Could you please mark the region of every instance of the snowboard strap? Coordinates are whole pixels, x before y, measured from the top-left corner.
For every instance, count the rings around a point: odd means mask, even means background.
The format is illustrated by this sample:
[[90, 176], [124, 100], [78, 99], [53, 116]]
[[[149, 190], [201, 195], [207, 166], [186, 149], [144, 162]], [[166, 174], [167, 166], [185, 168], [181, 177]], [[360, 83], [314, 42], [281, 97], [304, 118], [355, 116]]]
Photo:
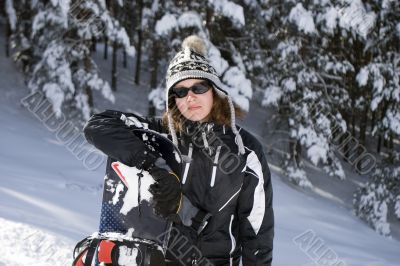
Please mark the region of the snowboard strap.
[[90, 244], [88, 248], [85, 260], [84, 266], [90, 266], [92, 265], [92, 261], [98, 244], [100, 240], [101, 239], [95, 238], [94, 238]]
[[89, 236], [77, 243], [74, 250], [74, 261], [72, 266], [91, 266], [97, 250], [96, 260], [103, 265], [118, 265], [119, 251], [119, 246], [125, 246], [128, 248], [136, 248], [141, 255], [141, 261], [140, 266], [161, 266], [165, 265], [165, 261], [163, 252], [159, 250], [157, 245], [138, 241], [122, 240], [108, 239], [105, 237], [95, 237]]

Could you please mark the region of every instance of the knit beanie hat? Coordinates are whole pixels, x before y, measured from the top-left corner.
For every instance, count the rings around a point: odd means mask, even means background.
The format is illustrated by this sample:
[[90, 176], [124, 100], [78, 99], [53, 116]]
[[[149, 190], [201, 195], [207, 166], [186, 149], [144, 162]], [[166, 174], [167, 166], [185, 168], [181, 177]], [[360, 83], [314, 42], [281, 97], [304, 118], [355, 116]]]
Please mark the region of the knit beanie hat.
[[191, 35], [182, 42], [182, 50], [178, 52], [169, 64], [166, 76], [166, 108], [168, 116], [168, 126], [174, 144], [178, 145], [177, 137], [169, 107], [169, 97], [170, 89], [177, 83], [186, 79], [204, 79], [211, 82], [215, 91], [219, 97], [226, 98], [230, 108], [231, 120], [231, 128], [236, 137], [235, 140], [238, 146], [240, 155], [245, 153], [243, 142], [239, 132], [236, 127], [235, 111], [232, 99], [226, 90], [224, 90], [225, 86], [221, 81], [214, 67], [210, 63], [206, 57], [207, 51], [204, 40], [195, 35]]

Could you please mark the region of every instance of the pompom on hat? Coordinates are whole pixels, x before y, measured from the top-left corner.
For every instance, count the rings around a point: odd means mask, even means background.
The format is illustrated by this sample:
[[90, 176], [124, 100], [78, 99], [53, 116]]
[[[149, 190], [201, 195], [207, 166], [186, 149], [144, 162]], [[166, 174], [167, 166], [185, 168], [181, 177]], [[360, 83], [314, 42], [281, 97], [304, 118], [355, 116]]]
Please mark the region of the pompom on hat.
[[236, 142], [238, 146], [240, 155], [245, 153], [242, 139], [236, 127], [235, 108], [232, 99], [226, 90], [222, 89], [226, 86], [221, 81], [214, 67], [210, 63], [206, 57], [207, 55], [207, 48], [203, 39], [196, 35], [191, 35], [184, 39], [182, 43], [182, 50], [178, 52], [169, 64], [166, 76], [166, 108], [168, 115], [168, 125], [174, 144], [178, 144], [176, 132], [173, 123], [172, 117], [169, 111], [169, 97], [170, 89], [177, 83], [183, 80], [190, 79], [204, 79], [210, 81], [219, 97], [226, 98], [230, 107], [231, 119], [231, 124], [232, 130], [236, 137]]

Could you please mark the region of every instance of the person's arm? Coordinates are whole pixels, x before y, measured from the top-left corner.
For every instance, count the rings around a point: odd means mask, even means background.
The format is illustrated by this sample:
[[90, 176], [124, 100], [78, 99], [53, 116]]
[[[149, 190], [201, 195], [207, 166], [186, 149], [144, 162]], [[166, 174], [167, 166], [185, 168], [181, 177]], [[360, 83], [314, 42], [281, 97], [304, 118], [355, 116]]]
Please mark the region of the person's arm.
[[239, 219], [239, 232], [240, 242], [242, 246], [242, 258], [243, 266], [264, 265], [271, 265], [272, 261], [273, 242], [274, 232], [274, 217], [272, 203], [273, 196], [270, 171], [264, 154], [261, 147], [260, 142], [256, 145], [249, 145], [255, 150], [246, 150], [247, 161], [243, 185], [239, 197], [238, 213]]
[[133, 129], [150, 127], [153, 125], [149, 125], [149, 121], [137, 115], [124, 113], [119, 111], [108, 110], [98, 114], [93, 114], [84, 127], [84, 133], [88, 142], [107, 155], [130, 167], [135, 166], [141, 166], [145, 163], [152, 163], [156, 158], [151, 153], [141, 139], [136, 136], [132, 131]]

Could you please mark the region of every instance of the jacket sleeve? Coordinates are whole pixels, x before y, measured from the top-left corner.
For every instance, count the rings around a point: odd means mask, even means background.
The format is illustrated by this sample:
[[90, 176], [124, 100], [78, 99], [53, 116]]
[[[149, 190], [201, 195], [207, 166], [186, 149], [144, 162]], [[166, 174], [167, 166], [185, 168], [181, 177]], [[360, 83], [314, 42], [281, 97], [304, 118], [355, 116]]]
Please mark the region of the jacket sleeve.
[[274, 218], [272, 202], [273, 196], [270, 171], [261, 145], [254, 137], [250, 138], [243, 138], [246, 148], [246, 164], [245, 175], [241, 191], [239, 195], [238, 211], [239, 223], [239, 236], [242, 247], [242, 261], [244, 266], [263, 265], [271, 265], [272, 261], [273, 242], [274, 232]]
[[137, 115], [110, 110], [108, 110], [101, 113], [93, 115], [88, 121], [84, 127], [84, 133], [88, 142], [110, 157], [119, 161], [128, 166], [138, 166], [151, 156], [146, 146], [141, 139], [131, 131], [136, 128], [148, 128], [156, 130], [154, 121], [147, 120]]

